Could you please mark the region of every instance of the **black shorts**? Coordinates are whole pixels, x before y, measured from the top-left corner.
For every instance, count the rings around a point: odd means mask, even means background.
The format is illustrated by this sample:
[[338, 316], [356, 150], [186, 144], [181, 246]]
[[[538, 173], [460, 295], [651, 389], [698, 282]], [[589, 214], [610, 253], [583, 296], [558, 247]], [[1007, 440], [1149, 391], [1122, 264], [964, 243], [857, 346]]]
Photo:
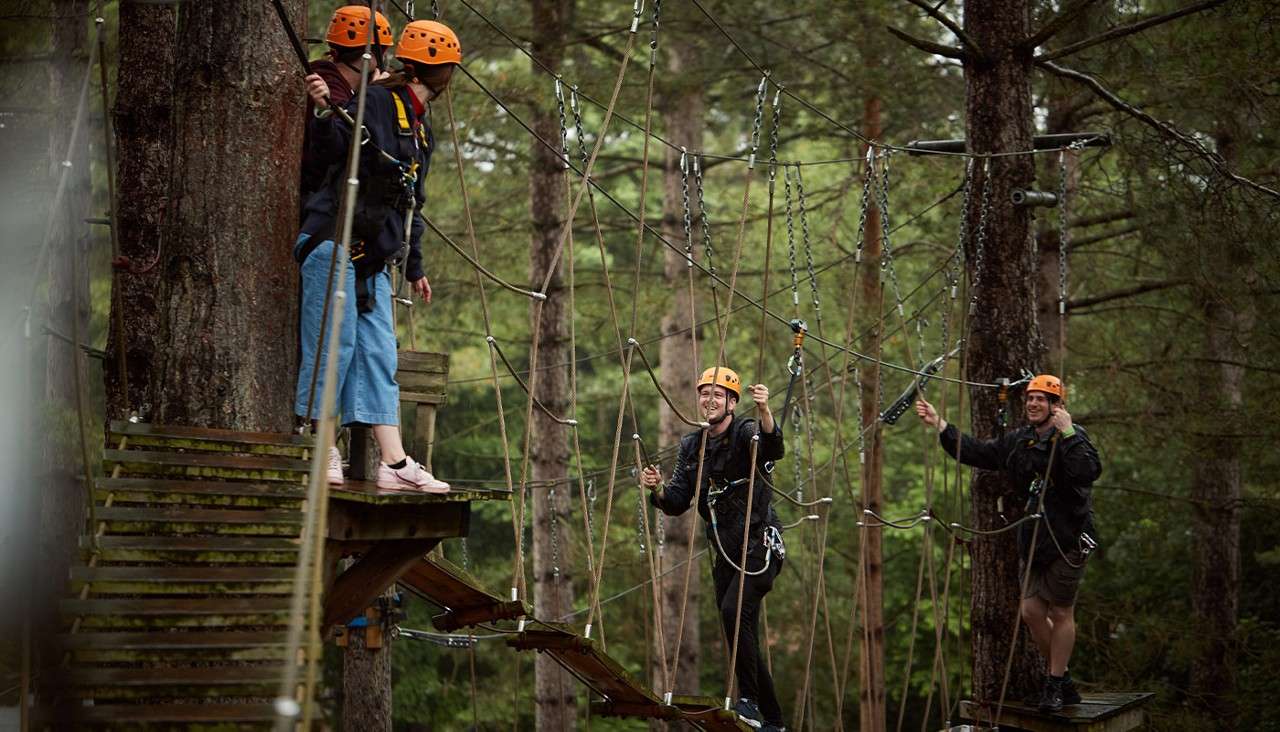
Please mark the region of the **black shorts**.
[[1064, 557], [1059, 554], [1048, 564], [1033, 564], [1023, 599], [1037, 597], [1054, 606], [1063, 607], [1073, 607], [1085, 570], [1086, 558], [1077, 551], [1071, 551]]

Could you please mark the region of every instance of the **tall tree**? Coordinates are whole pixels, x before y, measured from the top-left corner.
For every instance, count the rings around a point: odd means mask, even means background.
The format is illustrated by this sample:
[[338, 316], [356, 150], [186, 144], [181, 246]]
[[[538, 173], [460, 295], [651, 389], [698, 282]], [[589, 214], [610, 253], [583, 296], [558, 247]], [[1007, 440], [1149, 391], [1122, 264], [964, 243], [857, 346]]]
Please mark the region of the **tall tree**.
[[[1029, 242], [1031, 220], [1027, 208], [1008, 206], [1011, 189], [1032, 187], [1035, 177], [1034, 161], [1029, 154], [990, 158], [988, 173], [975, 179], [978, 189], [990, 185], [990, 205], [984, 243], [971, 235], [964, 245], [971, 289], [977, 306], [969, 317], [968, 378], [989, 384], [1039, 362], [1040, 331], [1035, 316], [1035, 266]], [[968, 151], [979, 154], [1032, 150], [1031, 54], [1024, 44], [1030, 33], [1030, 10], [1028, 0], [973, 0], [964, 4], [964, 31], [971, 40], [963, 53], [966, 84], [965, 123]], [[1017, 543], [1012, 531], [973, 544], [971, 623], [972, 632], [973, 694], [978, 701], [996, 702], [1002, 694], [1007, 660], [1012, 654], [1008, 693], [1022, 695], [1038, 680], [1039, 658], [1017, 619], [1021, 584]], [[1012, 521], [1021, 517], [1027, 487], [1015, 485], [1000, 473], [976, 470], [971, 497], [974, 520], [979, 530], [1003, 527], [1002, 514]], [[972, 428], [976, 436], [991, 437], [1002, 429], [997, 420], [999, 406], [995, 390], [975, 386], [970, 389]], [[979, 221], [978, 212], [970, 211], [970, 221]]]
[[[174, 86], [170, 164], [183, 175], [174, 177], [168, 200], [142, 197], [121, 201], [122, 220], [147, 221], [137, 210], [164, 206], [157, 275], [155, 342], [165, 346], [156, 350], [148, 390], [152, 421], [229, 428], [289, 431], [296, 355], [296, 273], [290, 246], [296, 233], [297, 175], [304, 103], [296, 62], [269, 3], [240, 1], [185, 4], [177, 22], [175, 77], [183, 82]], [[168, 119], [158, 116], [143, 121], [140, 133], [149, 139], [163, 136]], [[286, 2], [292, 17], [301, 18], [303, 0]], [[134, 67], [121, 67], [121, 77], [137, 72]], [[143, 342], [137, 333], [129, 332], [128, 342]], [[147, 321], [134, 318], [131, 327], [145, 326]]]
[[[530, 374], [534, 397], [555, 416], [568, 415], [568, 362], [570, 358], [568, 297], [563, 278], [564, 255], [559, 246], [565, 233], [564, 164], [555, 151], [532, 139], [529, 187], [532, 234], [530, 245], [530, 281], [535, 289], [546, 283], [546, 301], [532, 300], [529, 308], [538, 360]], [[557, 540], [567, 522], [571, 494], [567, 487], [569, 453], [567, 428], [535, 407], [528, 425], [532, 466], [534, 609], [538, 618], [559, 618], [573, 611], [572, 575], [567, 557], [568, 543]], [[552, 658], [540, 653], [535, 660], [536, 728], [544, 730], [569, 730], [575, 728], [575, 681]], [[574, 0], [530, 0], [534, 26], [532, 48], [534, 73], [539, 74], [539, 62], [555, 72], [560, 69], [574, 9]], [[548, 94], [533, 107], [530, 125], [541, 140], [559, 140], [559, 118]]]
[[[683, 694], [697, 694], [701, 637], [697, 619], [701, 582], [696, 561], [690, 572], [686, 593], [683, 569], [662, 576], [665, 571], [689, 559], [696, 535], [690, 532], [696, 523], [696, 512], [690, 511], [676, 517], [663, 517], [664, 551], [658, 554], [661, 623], [664, 630], [664, 647], [655, 647], [650, 670], [655, 689]], [[695, 381], [700, 365], [694, 309], [696, 301], [691, 290], [691, 266], [680, 252], [664, 247], [664, 279], [672, 295], [661, 323], [660, 382], [665, 392], [675, 398], [686, 415], [696, 414]], [[692, 71], [698, 68], [697, 48], [687, 35], [671, 35], [666, 43], [668, 87], [660, 100], [668, 139], [692, 151], [701, 150], [705, 123], [705, 104], [702, 83]], [[687, 158], [682, 173], [680, 153], [668, 147], [665, 155], [662, 230], [667, 241], [688, 243], [690, 255], [697, 259], [695, 242], [685, 240], [685, 206], [692, 180], [691, 159]], [[663, 400], [659, 404], [659, 450], [674, 449], [688, 428]], [[672, 674], [673, 689], [664, 689], [661, 656]], [[679, 639], [679, 659], [673, 656]], [[666, 728], [667, 724], [654, 722], [652, 726]], [[679, 630], [682, 616], [685, 620], [683, 631]]]
[[[170, 201], [177, 12], [175, 4], [119, 3], [118, 64], [119, 72], [113, 119], [118, 163], [117, 190], [119, 205], [114, 223], [121, 255], [114, 282], [108, 349], [108, 357], [104, 361], [109, 418], [123, 418], [136, 411], [144, 420], [152, 417], [150, 383], [156, 357], [159, 316], [158, 298], [161, 281], [159, 264], [167, 234], [165, 217]], [[118, 368], [123, 324], [128, 390]]]

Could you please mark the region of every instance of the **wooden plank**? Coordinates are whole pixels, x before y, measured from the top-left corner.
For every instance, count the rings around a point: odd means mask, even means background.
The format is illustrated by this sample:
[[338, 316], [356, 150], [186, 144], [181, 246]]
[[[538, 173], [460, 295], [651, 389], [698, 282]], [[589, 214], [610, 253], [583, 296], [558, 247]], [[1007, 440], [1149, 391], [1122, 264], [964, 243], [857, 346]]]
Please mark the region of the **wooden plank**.
[[[98, 545], [104, 549], [162, 550], [176, 552], [268, 552], [296, 553], [299, 549], [299, 540], [294, 538], [272, 537], [227, 537], [221, 536], [207, 537], [167, 536], [104, 536], [98, 538]], [[80, 541], [81, 548], [88, 548], [91, 542], [88, 537], [81, 536]]]
[[[79, 706], [65, 705], [63, 711], [74, 722], [85, 724], [103, 724], [124, 723], [132, 725], [140, 723], [204, 723], [269, 722], [274, 720], [275, 714], [273, 704], [205, 704], [175, 703], [154, 705], [146, 704], [96, 704], [92, 706]], [[52, 721], [60, 718], [48, 717]]]
[[410, 391], [402, 389], [400, 393], [400, 401], [418, 403], [438, 405], [442, 405], [446, 403], [446, 396], [442, 393], [433, 393], [425, 391]]
[[213, 524], [279, 524], [299, 527], [303, 521], [303, 513], [297, 510], [245, 509], [213, 509], [178, 507], [161, 507], [111, 506], [96, 508], [96, 519], [103, 521], [120, 521], [150, 523], [167, 523], [171, 522]]
[[439, 539], [402, 539], [378, 542], [348, 569], [337, 576], [325, 593], [323, 627], [346, 622], [358, 616], [400, 576], [410, 566], [438, 544]]
[[457, 501], [440, 503], [432, 505], [375, 505], [339, 500], [331, 501], [328, 517], [327, 538], [338, 541], [373, 541], [404, 539], [440, 539], [467, 535], [469, 531], [470, 503]]
[[447, 389], [447, 374], [439, 373], [405, 371], [397, 371], [396, 379], [403, 391], [432, 394], [445, 394]]
[[476, 579], [457, 566], [441, 558], [427, 557], [411, 566], [398, 580], [398, 584], [412, 592], [444, 608], [446, 612], [433, 616], [433, 625], [443, 633], [485, 622], [523, 617], [531, 614], [529, 609], [522, 601], [511, 601], [483, 590]]
[[155, 650], [218, 649], [285, 646], [288, 634], [283, 630], [277, 631], [253, 630], [246, 631], [142, 632], [110, 632], [65, 634], [59, 637], [59, 646], [66, 650]]
[[105, 492], [147, 494], [176, 494], [238, 496], [261, 498], [304, 499], [306, 494], [306, 487], [300, 484], [262, 483], [227, 481], [206, 481], [153, 478], [116, 478], [104, 477], [95, 481], [96, 487]]
[[186, 453], [107, 449], [103, 453], [105, 470], [110, 472], [118, 465], [133, 475], [176, 475], [190, 477], [295, 482], [301, 482], [309, 472], [309, 462], [285, 457], [204, 453]]
[[101, 615], [123, 616], [212, 615], [269, 614], [289, 612], [290, 602], [288, 598], [269, 597], [265, 598], [194, 598], [64, 599], [60, 601], [60, 608], [65, 615], [80, 616]]
[[642, 684], [613, 658], [599, 651], [594, 641], [577, 635], [560, 627], [550, 624], [540, 623], [540, 629], [528, 629], [508, 639], [507, 644], [520, 650], [539, 650], [545, 653], [598, 694], [615, 703], [646, 705], [659, 705], [659, 699], [646, 685]]
[[91, 582], [204, 583], [243, 583], [293, 581], [294, 572], [291, 568], [268, 567], [209, 567], [193, 566], [137, 567], [103, 566], [94, 567], [76, 566], [71, 569], [71, 580], [78, 582]]
[[330, 499], [338, 501], [349, 501], [377, 505], [436, 504], [465, 502], [483, 500], [510, 500], [511, 494], [504, 489], [479, 489], [464, 487], [452, 488], [448, 494], [433, 494], [407, 488], [380, 488], [372, 481], [347, 479], [342, 486], [332, 486], [330, 490]]
[[448, 372], [450, 354], [402, 350], [397, 353], [397, 370]]
[[114, 420], [110, 422], [109, 431], [114, 436], [145, 437], [159, 437], [179, 439], [192, 439], [246, 445], [271, 445], [276, 446], [308, 448], [314, 443], [309, 436], [289, 433], [275, 433], [219, 429], [131, 422], [122, 420]]
[[64, 677], [70, 684], [78, 686], [178, 686], [214, 684], [225, 685], [257, 684], [275, 682], [282, 679], [286, 668], [282, 664], [264, 665], [199, 666], [195, 667], [172, 666], [160, 667], [128, 667], [72, 668], [67, 670]]
[[435, 437], [436, 405], [430, 404], [416, 404], [414, 410], [415, 414], [414, 425], [414, 433], [410, 440], [414, 454], [422, 456], [422, 462], [428, 471], [433, 471], [432, 465]]
[[[1013, 701], [1007, 701], [1002, 710], [1000, 723], [1032, 732], [1124, 732], [1138, 727], [1145, 722], [1145, 713], [1140, 707], [1156, 696], [1149, 692], [1112, 692], [1103, 694], [1082, 694], [1082, 702], [1076, 705], [1066, 706], [1056, 713], [1042, 713], [1036, 708]], [[994, 713], [993, 709], [980, 709], [970, 700], [962, 700], [960, 708], [961, 718], [972, 721], [987, 720]]]

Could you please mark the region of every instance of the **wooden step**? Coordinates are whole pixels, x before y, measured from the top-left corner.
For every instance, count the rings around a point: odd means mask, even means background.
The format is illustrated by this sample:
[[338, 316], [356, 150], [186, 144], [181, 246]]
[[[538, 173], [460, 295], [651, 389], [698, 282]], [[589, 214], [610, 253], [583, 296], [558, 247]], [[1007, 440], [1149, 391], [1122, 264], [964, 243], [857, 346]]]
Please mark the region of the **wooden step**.
[[[96, 704], [92, 706], [81, 706], [61, 710], [69, 717], [65, 721], [85, 725], [134, 725], [148, 723], [192, 724], [207, 723], [218, 723], [229, 724], [273, 721], [275, 713], [273, 705], [268, 703], [236, 704], [210, 704], [177, 703], [173, 704]], [[41, 715], [46, 721], [63, 720], [46, 715]], [[220, 725], [217, 729], [228, 729]]]
[[478, 623], [523, 617], [530, 613], [527, 607], [522, 601], [511, 601], [483, 590], [477, 579], [458, 566], [443, 559], [427, 557], [413, 565], [396, 582], [414, 593], [442, 607], [446, 612], [433, 616], [433, 625], [442, 632], [449, 632]]
[[[99, 537], [97, 555], [102, 562], [169, 562], [192, 563], [249, 563], [291, 565], [295, 563], [299, 548], [298, 539], [284, 537], [234, 536], [107, 536]], [[81, 536], [80, 548], [88, 555], [92, 543], [89, 538]]]
[[310, 461], [278, 456], [240, 455], [188, 452], [184, 453], [155, 451], [106, 449], [102, 452], [105, 469], [108, 474], [118, 465], [132, 477], [148, 475], [196, 477], [227, 480], [302, 482], [309, 473]]
[[281, 597], [227, 598], [107, 598], [65, 599], [60, 602], [60, 610], [65, 618], [82, 618], [85, 627], [104, 628], [215, 627], [250, 626], [277, 626], [288, 622], [291, 598]]
[[160, 531], [179, 534], [210, 533], [297, 535], [303, 521], [303, 512], [295, 510], [249, 509], [210, 509], [179, 506], [152, 507], [148, 506], [102, 506], [96, 508], [96, 519], [108, 523], [108, 534], [143, 533]]
[[88, 687], [123, 686], [184, 686], [217, 685], [221, 686], [258, 685], [265, 683], [278, 683], [283, 678], [285, 669], [282, 664], [257, 665], [238, 664], [226, 666], [186, 666], [71, 668], [65, 672], [64, 679], [73, 686]]
[[245, 566], [232, 567], [182, 566], [125, 567], [121, 566], [100, 566], [94, 567], [76, 566], [70, 572], [73, 588], [77, 590], [87, 582], [95, 595], [108, 594], [288, 594], [292, 591], [295, 572], [293, 568]]
[[188, 480], [155, 478], [101, 478], [95, 482], [95, 497], [103, 502], [109, 495], [115, 503], [161, 503], [217, 505], [269, 508], [300, 508], [307, 490], [302, 484]]
[[287, 632], [280, 630], [167, 632], [94, 632], [66, 634], [59, 638], [59, 649], [72, 654], [76, 663], [141, 662], [198, 660], [203, 662], [250, 661], [281, 660], [283, 656]]
[[130, 446], [152, 446], [192, 450], [229, 451], [301, 457], [313, 444], [310, 437], [294, 434], [251, 432], [180, 426], [157, 425], [124, 421], [111, 421], [109, 428], [109, 442], [117, 444], [120, 437], [127, 437]]

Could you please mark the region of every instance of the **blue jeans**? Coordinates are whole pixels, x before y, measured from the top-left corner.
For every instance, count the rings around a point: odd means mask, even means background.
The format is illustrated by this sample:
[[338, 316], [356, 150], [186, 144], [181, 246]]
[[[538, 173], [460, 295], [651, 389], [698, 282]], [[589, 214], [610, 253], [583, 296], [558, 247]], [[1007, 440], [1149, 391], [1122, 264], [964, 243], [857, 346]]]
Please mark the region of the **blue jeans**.
[[[358, 313], [354, 267], [348, 259], [346, 265], [345, 298], [330, 298], [331, 315], [326, 327], [332, 326], [332, 318], [341, 307], [342, 319], [337, 356], [337, 408], [342, 417], [342, 424], [399, 425], [399, 386], [395, 379], [397, 364], [397, 343], [393, 325], [390, 279], [385, 269], [369, 278], [369, 290], [373, 305], [372, 312]], [[301, 265], [302, 293], [300, 320], [301, 351], [295, 402], [295, 414], [318, 420], [323, 393], [328, 332], [319, 362], [319, 372], [309, 415], [307, 409], [312, 373], [315, 367], [329, 266], [335, 244], [327, 240], [316, 247]], [[295, 253], [308, 240], [309, 235], [301, 234], [295, 246]]]

